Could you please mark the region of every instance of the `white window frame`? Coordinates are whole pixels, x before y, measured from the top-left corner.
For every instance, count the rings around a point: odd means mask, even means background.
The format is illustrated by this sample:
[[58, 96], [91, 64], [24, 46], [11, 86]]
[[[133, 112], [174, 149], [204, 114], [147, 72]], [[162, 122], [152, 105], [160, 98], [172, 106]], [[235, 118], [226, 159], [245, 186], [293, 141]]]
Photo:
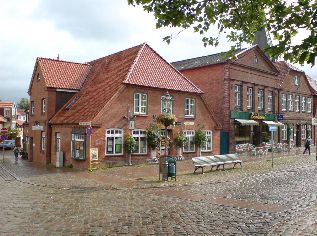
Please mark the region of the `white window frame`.
[[[85, 134], [81, 133], [82, 134], [76, 133], [72, 133], [71, 146], [71, 153], [72, 159], [79, 160], [85, 160], [86, 158], [86, 139]], [[83, 154], [81, 157], [79, 151], [77, 152], [75, 152], [75, 144], [77, 147], [77, 143], [80, 143], [80, 147], [81, 145], [83, 147], [82, 154]], [[80, 150], [82, 149], [78, 149]]]
[[268, 111], [271, 112], [273, 111], [273, 91], [268, 91]]
[[247, 90], [247, 108], [251, 110], [252, 108], [253, 110], [253, 89], [252, 87], [248, 87]]
[[307, 125], [303, 124], [301, 126], [301, 136], [302, 140], [305, 140], [306, 138], [306, 126]]
[[312, 98], [308, 97], [310, 98], [307, 98], [307, 113], [311, 113], [312, 111]]
[[306, 97], [304, 96], [302, 96], [301, 101], [301, 112], [306, 112]]
[[288, 94], [288, 109], [289, 111], [293, 111], [294, 110], [293, 101], [293, 94]]
[[295, 95], [295, 110], [296, 112], [300, 112], [300, 96], [299, 95]]
[[287, 101], [286, 95], [287, 94], [283, 93], [281, 95], [281, 109], [282, 111], [286, 111], [287, 109], [287, 105], [286, 101]]
[[43, 131], [41, 133], [41, 150], [44, 151], [45, 151], [46, 139], [46, 133], [47, 132]]
[[258, 109], [259, 111], [263, 111], [264, 109], [264, 89], [259, 89], [258, 92]]
[[296, 74], [294, 77], [294, 84], [297, 86], [301, 85], [300, 84], [300, 80], [298, 76]]
[[242, 95], [241, 90], [242, 92], [242, 86], [240, 85], [235, 85], [235, 104], [236, 108], [241, 108], [242, 106]]
[[196, 103], [194, 98], [185, 98], [185, 118], [191, 118], [195, 117], [195, 109]]
[[42, 113], [45, 114], [46, 110], [46, 100], [44, 97], [42, 100]]
[[134, 93], [134, 114], [142, 115], [146, 115], [147, 113], [147, 94], [145, 93]]
[[210, 130], [203, 130], [203, 131], [205, 134], [207, 140], [205, 144], [205, 145], [202, 146], [201, 149], [202, 152], [208, 152], [212, 151], [212, 131]]
[[161, 97], [161, 113], [173, 114], [173, 104], [174, 106], [173, 97], [172, 100], [168, 101], [164, 98], [167, 96], [163, 95]]
[[35, 102], [33, 101], [31, 101], [31, 115], [34, 115], [35, 113]]
[[[108, 156], [114, 156], [123, 155], [124, 148], [123, 144], [123, 140], [124, 134], [123, 129], [112, 128], [110, 129], [106, 129], [105, 138], [106, 142], [105, 151], [105, 155]], [[121, 152], [116, 152], [116, 145], [119, 144], [121, 145]], [[112, 152], [107, 148], [110, 148], [110, 145], [111, 145], [111, 147]], [[110, 139], [111, 141], [111, 144], [108, 144], [110, 143]], [[121, 143], [120, 141], [121, 138]]]
[[[142, 129], [135, 129], [133, 130], [132, 131], [132, 136], [135, 140], [136, 141], [136, 145], [137, 151], [136, 149], [131, 153], [136, 154], [147, 154], [147, 145], [146, 134], [146, 130]], [[145, 144], [141, 151], [141, 145], [142, 141], [141, 140], [143, 137], [145, 141]]]
[[283, 124], [282, 129], [282, 140], [287, 140], [287, 125], [285, 124]]
[[[185, 136], [187, 138], [185, 143], [183, 147], [183, 151], [184, 153], [195, 152], [195, 146], [194, 142], [195, 130], [184, 130], [183, 133]], [[186, 148], [187, 147], [189, 148]]]

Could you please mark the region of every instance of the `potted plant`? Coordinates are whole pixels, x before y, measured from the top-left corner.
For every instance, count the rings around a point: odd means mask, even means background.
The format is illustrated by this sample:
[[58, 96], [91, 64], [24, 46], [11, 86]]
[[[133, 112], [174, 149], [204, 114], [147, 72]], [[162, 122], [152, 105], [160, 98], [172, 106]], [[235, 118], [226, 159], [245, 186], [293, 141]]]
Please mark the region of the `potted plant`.
[[156, 150], [159, 146], [160, 142], [160, 130], [157, 125], [156, 123], [151, 123], [149, 127], [148, 127], [146, 131], [147, 139], [147, 143], [151, 150], [151, 158], [152, 160], [156, 160]]
[[132, 165], [131, 159], [131, 155], [134, 150], [136, 145], [136, 141], [135, 140], [132, 136], [133, 135], [127, 134], [129, 135], [125, 136], [124, 144], [128, 154], [128, 164], [131, 165]]
[[181, 132], [179, 132], [176, 136], [174, 140], [175, 145], [177, 146], [177, 154], [180, 158], [182, 155], [182, 149], [184, 145], [187, 140], [187, 137]]
[[171, 114], [164, 113], [160, 114], [157, 118], [157, 121], [165, 126], [166, 129], [169, 126], [174, 124], [176, 120], [176, 118], [174, 114]]
[[205, 132], [204, 132], [200, 129], [195, 132], [194, 141], [195, 144], [198, 148], [198, 153], [200, 157], [201, 155], [201, 147], [206, 144], [207, 140], [207, 138]]

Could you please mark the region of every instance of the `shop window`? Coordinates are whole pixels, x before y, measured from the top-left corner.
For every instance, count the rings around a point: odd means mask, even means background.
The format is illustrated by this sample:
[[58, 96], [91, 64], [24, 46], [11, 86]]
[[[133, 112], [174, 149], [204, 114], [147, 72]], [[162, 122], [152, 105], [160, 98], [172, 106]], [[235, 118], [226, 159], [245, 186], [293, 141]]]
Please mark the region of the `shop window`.
[[303, 96], [301, 99], [301, 105], [302, 103], [301, 111], [304, 112], [306, 111], [306, 97]]
[[195, 150], [194, 138], [195, 132], [194, 130], [184, 130], [183, 133], [187, 139], [185, 143], [183, 148], [183, 152], [194, 152]]
[[145, 130], [144, 130], [133, 130], [132, 133], [133, 137], [136, 141], [136, 146], [133, 152], [135, 154], [146, 154], [147, 152], [146, 132]]
[[238, 108], [238, 110], [242, 108], [242, 96], [241, 92], [242, 90], [242, 86], [240, 85], [235, 85], [235, 106], [237, 110]]
[[204, 144], [201, 148], [201, 151], [212, 151], [212, 131], [210, 130], [205, 130], [204, 132], [206, 136], [207, 142], [206, 140], [205, 146]]
[[122, 155], [123, 153], [123, 130], [121, 129], [107, 129], [106, 132], [106, 155]]
[[72, 133], [72, 139], [71, 146], [72, 158], [78, 160], [85, 160], [86, 152], [85, 143], [86, 145], [86, 137], [84, 133], [84, 130], [83, 130], [79, 133]]
[[259, 111], [263, 111], [264, 109], [264, 91], [263, 89], [259, 89], [258, 92], [258, 109]]
[[253, 110], [253, 89], [252, 87], [248, 87], [247, 90], [247, 109], [252, 110]]
[[290, 94], [288, 96], [288, 109], [289, 111], [293, 111], [293, 96], [294, 95]]
[[135, 93], [134, 96], [134, 114], [139, 114], [143, 115], [147, 114], [147, 94], [143, 93]]
[[43, 130], [41, 133], [41, 150], [44, 151], [45, 150], [46, 138], [46, 134]]
[[195, 99], [193, 98], [185, 98], [185, 118], [190, 118], [195, 117]]
[[306, 139], [306, 125], [301, 125], [301, 137], [302, 139]]
[[295, 111], [298, 112], [300, 111], [300, 97], [301, 96], [297, 95], [295, 97]]

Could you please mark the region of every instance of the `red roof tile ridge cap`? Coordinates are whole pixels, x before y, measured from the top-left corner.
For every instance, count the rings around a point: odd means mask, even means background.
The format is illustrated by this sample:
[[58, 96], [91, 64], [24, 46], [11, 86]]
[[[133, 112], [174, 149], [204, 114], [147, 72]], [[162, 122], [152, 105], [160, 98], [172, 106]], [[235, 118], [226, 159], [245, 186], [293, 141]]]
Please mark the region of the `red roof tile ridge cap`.
[[78, 62], [70, 61], [63, 60], [50, 58], [38, 57], [37, 59], [38, 61], [45, 60], [53, 61], [58, 62], [62, 62], [74, 64], [87, 65], [89, 66], [90, 64], [88, 62], [82, 63]]

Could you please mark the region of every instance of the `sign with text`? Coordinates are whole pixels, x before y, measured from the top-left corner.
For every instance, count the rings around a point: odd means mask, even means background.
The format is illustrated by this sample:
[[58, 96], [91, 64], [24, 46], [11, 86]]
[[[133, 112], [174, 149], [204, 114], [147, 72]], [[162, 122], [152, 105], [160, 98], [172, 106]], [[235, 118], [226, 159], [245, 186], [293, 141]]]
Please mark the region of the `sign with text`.
[[269, 126], [269, 131], [273, 132], [271, 131], [277, 131], [277, 126]]
[[90, 159], [93, 160], [98, 160], [98, 148], [90, 148]]
[[79, 125], [82, 126], [91, 126], [91, 122], [79, 122]]
[[312, 125], [317, 125], [317, 118], [315, 117], [313, 118], [312, 119]]

